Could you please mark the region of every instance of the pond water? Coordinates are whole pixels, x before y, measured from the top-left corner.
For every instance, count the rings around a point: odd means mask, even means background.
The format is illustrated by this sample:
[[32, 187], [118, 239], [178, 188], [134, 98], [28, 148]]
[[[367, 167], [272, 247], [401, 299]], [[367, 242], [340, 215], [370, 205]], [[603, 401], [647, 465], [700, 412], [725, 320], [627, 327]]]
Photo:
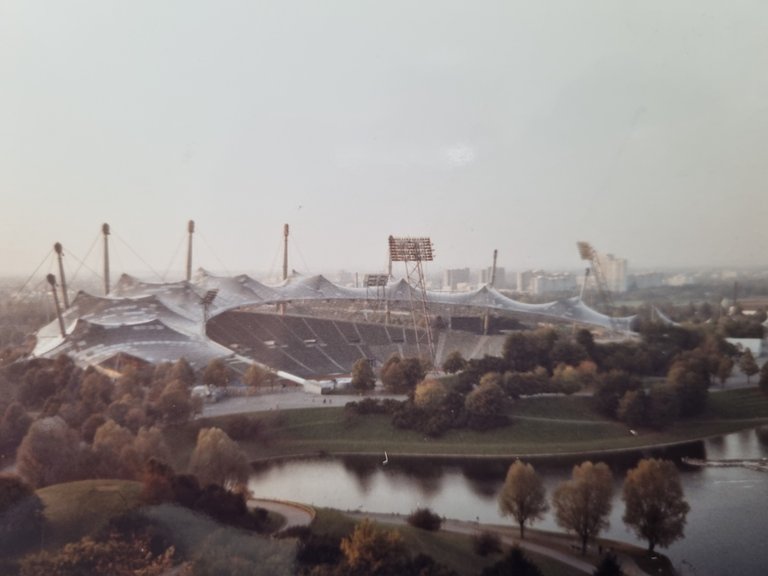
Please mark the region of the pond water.
[[[603, 536], [645, 546], [624, 525], [621, 519], [624, 509], [620, 496], [624, 474], [642, 457], [663, 457], [675, 461], [680, 469], [685, 496], [691, 506], [685, 538], [664, 551], [682, 574], [713, 575], [762, 575], [768, 573], [768, 550], [763, 546], [768, 532], [768, 474], [740, 468], [692, 468], [679, 463], [683, 456], [712, 459], [768, 457], [768, 433], [761, 428], [674, 448], [602, 458], [612, 468], [616, 481], [610, 529]], [[417, 507], [426, 506], [445, 517], [492, 523], [510, 523], [498, 513], [497, 496], [511, 460], [438, 460], [389, 457], [387, 465], [382, 457], [324, 458], [297, 459], [256, 465], [248, 485], [258, 497], [289, 499], [339, 509], [408, 514]], [[569, 477], [573, 466], [582, 459], [531, 460], [542, 477], [549, 496], [559, 482]], [[534, 527], [557, 530], [552, 513]]]

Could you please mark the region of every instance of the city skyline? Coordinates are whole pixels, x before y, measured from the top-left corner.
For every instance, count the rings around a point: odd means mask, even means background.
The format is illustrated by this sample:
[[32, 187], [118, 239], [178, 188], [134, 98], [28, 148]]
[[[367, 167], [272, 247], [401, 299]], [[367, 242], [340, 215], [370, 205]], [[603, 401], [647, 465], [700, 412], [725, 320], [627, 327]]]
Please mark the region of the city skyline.
[[70, 255], [83, 258], [97, 239], [102, 221], [112, 225], [115, 254], [123, 250], [122, 270], [147, 269], [134, 253], [159, 272], [171, 268], [188, 219], [198, 222], [197, 263], [212, 270], [269, 271], [280, 252], [282, 223], [291, 223], [297, 263], [309, 273], [332, 270], [375, 271], [385, 267], [388, 235], [432, 236], [436, 251], [435, 267], [489, 266], [494, 248], [499, 250], [499, 265], [509, 270], [581, 268], [575, 242], [583, 240], [627, 260], [633, 268], [765, 267], [762, 247], [767, 243], [765, 188], [768, 145], [768, 78], [759, 73], [768, 44], [768, 7], [754, 0], [725, 5], [712, 1], [626, 5], [595, 2], [543, 6], [512, 2], [361, 5], [351, 2], [212, 6], [202, 2], [103, 2], [66, 6], [11, 1], [0, 6], [0, 66], [5, 88], [0, 96], [0, 191], [0, 253], [3, 274], [30, 274], [57, 240]]

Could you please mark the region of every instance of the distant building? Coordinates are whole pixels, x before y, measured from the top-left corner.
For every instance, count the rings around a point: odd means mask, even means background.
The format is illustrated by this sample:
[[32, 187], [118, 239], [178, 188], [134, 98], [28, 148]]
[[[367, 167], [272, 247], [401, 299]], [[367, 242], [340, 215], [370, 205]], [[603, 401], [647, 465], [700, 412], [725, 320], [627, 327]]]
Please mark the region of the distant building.
[[659, 287], [665, 285], [665, 275], [660, 272], [650, 272], [648, 273], [644, 273], [632, 274], [628, 276], [628, 287], [631, 289], [645, 289]]
[[530, 293], [537, 295], [559, 292], [571, 292], [576, 290], [577, 286], [576, 278], [573, 274], [567, 273], [555, 273], [553, 274], [540, 274], [533, 277], [531, 284]]
[[622, 293], [627, 291], [627, 259], [617, 258], [612, 254], [598, 255], [600, 268], [605, 279], [609, 291], [617, 293]]
[[533, 279], [535, 272], [528, 270], [530, 271], [517, 272], [517, 291], [522, 293], [526, 293], [530, 292]]
[[465, 285], [469, 283], [470, 279], [470, 268], [461, 268], [459, 269], [447, 269], [444, 271], [442, 284], [444, 289], [456, 290], [459, 285]]
[[575, 275], [568, 273], [553, 273], [540, 270], [517, 272], [517, 291], [537, 295], [560, 292], [572, 292], [576, 290], [577, 286], [577, 281]]

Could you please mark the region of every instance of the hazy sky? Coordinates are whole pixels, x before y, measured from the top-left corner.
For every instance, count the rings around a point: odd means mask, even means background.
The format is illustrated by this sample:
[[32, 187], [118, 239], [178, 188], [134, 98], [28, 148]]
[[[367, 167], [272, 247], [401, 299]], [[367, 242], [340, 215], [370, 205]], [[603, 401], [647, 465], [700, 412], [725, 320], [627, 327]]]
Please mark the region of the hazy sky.
[[[385, 268], [387, 235], [432, 235], [438, 256], [432, 268], [489, 265], [494, 247], [506, 268], [581, 267], [574, 242], [583, 239], [629, 260], [630, 266], [765, 265], [768, 239], [768, 5], [764, 1], [644, 0], [406, 2], [126, 0], [67, 1], [0, 0], [0, 272], [31, 273], [58, 240], [72, 256], [83, 260], [105, 221], [112, 226], [116, 270], [147, 268], [130, 250], [159, 272], [184, 266], [182, 252], [176, 252], [190, 217], [198, 223], [196, 266], [233, 271], [278, 269], [283, 222], [290, 222], [295, 243], [292, 267], [310, 272], [340, 269], [372, 273]], [[96, 250], [87, 262], [98, 269]]]

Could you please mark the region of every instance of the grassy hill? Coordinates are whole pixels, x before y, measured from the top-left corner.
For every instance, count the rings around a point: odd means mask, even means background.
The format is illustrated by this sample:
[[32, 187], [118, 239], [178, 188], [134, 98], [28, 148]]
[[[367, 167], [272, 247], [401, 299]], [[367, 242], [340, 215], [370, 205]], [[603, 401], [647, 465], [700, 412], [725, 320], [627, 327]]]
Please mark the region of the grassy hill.
[[141, 483], [122, 480], [85, 480], [50, 486], [37, 491], [45, 506], [45, 514], [48, 522], [44, 536], [44, 546], [49, 549], [69, 542], [73, 542], [106, 526], [111, 518], [128, 511], [138, 506]]

